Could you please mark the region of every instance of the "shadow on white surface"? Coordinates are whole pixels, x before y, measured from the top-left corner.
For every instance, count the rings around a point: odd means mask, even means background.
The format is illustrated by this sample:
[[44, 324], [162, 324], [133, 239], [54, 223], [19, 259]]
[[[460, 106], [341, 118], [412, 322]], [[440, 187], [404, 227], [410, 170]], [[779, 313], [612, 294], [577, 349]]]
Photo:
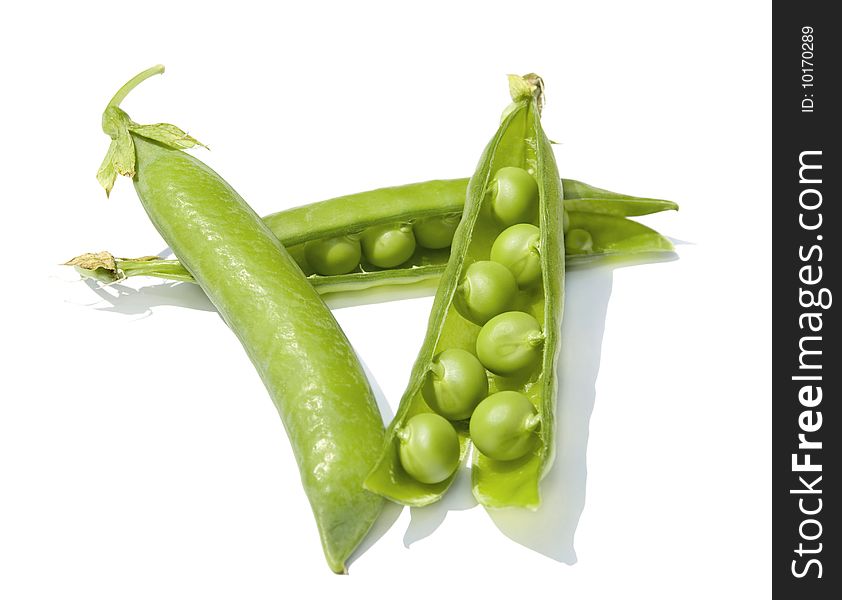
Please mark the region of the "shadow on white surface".
[[[676, 252], [668, 251], [651, 251], [647, 252], [637, 252], [629, 254], [600, 256], [594, 256], [589, 259], [585, 259], [566, 265], [566, 273], [577, 272], [590, 269], [600, 269], [605, 268], [612, 269], [642, 265], [653, 264], [678, 260], [679, 256]], [[685, 242], [670, 240], [677, 244], [683, 244], [692, 245], [692, 242]]]
[[105, 285], [92, 279], [83, 279], [90, 289], [100, 297], [109, 306], [94, 306], [97, 311], [113, 312], [133, 316], [150, 316], [155, 308], [163, 306], [174, 306], [206, 311], [217, 311], [199, 286], [191, 283], [169, 282], [145, 286], [140, 289], [135, 289], [118, 283]]
[[[459, 469], [451, 487], [440, 501], [426, 507], [414, 507], [410, 509], [411, 518], [403, 539], [404, 545], [408, 548], [414, 543], [432, 534], [444, 521], [449, 511], [459, 511], [469, 509], [478, 504], [472, 493], [470, 469], [463, 465]], [[471, 457], [466, 457], [468, 463]]]
[[[105, 284], [82, 276], [82, 280], [109, 306], [93, 306], [97, 310], [144, 317], [150, 316], [155, 308], [163, 306], [175, 306], [206, 311], [216, 310], [199, 286], [192, 283], [178, 282], [156, 283], [135, 288], [119, 283]], [[322, 296], [327, 305], [333, 309], [410, 299], [435, 295], [437, 280], [433, 279], [407, 284], [386, 285], [363, 290], [330, 293]], [[615, 268], [678, 260], [678, 255], [673, 252], [646, 252], [630, 255], [598, 257], [591, 262], [583, 262], [568, 266], [567, 273], [595, 269]], [[693, 242], [670, 239], [677, 245], [693, 245]], [[168, 258], [168, 248], [157, 254], [162, 258]], [[140, 280], [151, 278], [136, 278]]]
[[[120, 284], [110, 284], [106, 285], [91, 279], [82, 279], [106, 305], [93, 304], [93, 309], [103, 311], [143, 317], [151, 316], [154, 308], [162, 306], [176, 306], [206, 311], [217, 311], [199, 286], [189, 283], [172, 282], [149, 285], [136, 289]], [[349, 566], [377, 542], [394, 524], [402, 512], [403, 506], [386, 501], [382, 512], [363, 541], [348, 560]], [[367, 364], [358, 356], [372, 389], [383, 421], [388, 424], [394, 416], [391, 407]]]
[[349, 567], [366, 552], [377, 543], [381, 537], [387, 533], [398, 519], [404, 507], [401, 505], [388, 501], [384, 501], [384, 508], [369, 532], [347, 561], [347, 566]]
[[[598, 376], [608, 303], [611, 295], [614, 268], [678, 260], [676, 253], [645, 254], [568, 269], [566, 281], [565, 311], [562, 327], [562, 346], [559, 364], [559, 390], [555, 463], [542, 483], [542, 506], [536, 511], [514, 509], [488, 510], [488, 514], [501, 532], [514, 541], [559, 562], [573, 565], [577, 560], [574, 544], [575, 533], [585, 502], [587, 472], [586, 457], [590, 419], [595, 401], [595, 383]], [[154, 307], [175, 306], [210, 311], [216, 310], [199, 287], [189, 283], [167, 283], [145, 286], [138, 290], [118, 284], [104, 286], [95, 281], [85, 280], [89, 287], [110, 305], [96, 309], [130, 315], [150, 316]], [[406, 547], [432, 534], [444, 521], [448, 512], [466, 510], [478, 505], [471, 492], [470, 470], [462, 466], [450, 490], [441, 501], [426, 507], [411, 509], [411, 518], [403, 539]], [[384, 510], [359, 548], [354, 552], [349, 564], [366, 552], [394, 525], [404, 507], [386, 501]], [[362, 363], [371, 384], [384, 422], [392, 421], [393, 412], [370, 370]]]
[[[150, 316], [154, 308], [162, 306], [173, 306], [208, 311], [216, 310], [199, 286], [192, 283], [169, 281], [135, 288], [119, 283], [102, 283], [97, 280], [83, 277], [82, 281], [110, 306], [103, 307], [94, 306], [98, 310], [136, 316]], [[321, 296], [329, 308], [334, 309], [434, 296], [438, 279], [433, 279], [414, 283], [387, 285], [365, 290], [333, 292]], [[148, 278], [133, 278], [132, 283]], [[156, 278], [156, 282], [162, 281]]]

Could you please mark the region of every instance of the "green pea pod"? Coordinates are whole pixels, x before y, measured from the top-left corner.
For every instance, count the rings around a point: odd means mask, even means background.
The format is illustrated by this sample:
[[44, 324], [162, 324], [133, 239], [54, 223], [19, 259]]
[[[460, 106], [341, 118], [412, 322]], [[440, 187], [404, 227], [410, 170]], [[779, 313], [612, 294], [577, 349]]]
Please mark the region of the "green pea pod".
[[434, 180], [384, 188], [349, 195], [301, 206], [270, 214], [263, 219], [277, 237], [283, 241], [288, 248], [314, 239], [314, 235], [326, 238], [355, 232], [360, 233], [367, 228], [445, 214], [462, 213], [467, 180], [461, 179]]
[[160, 65], [138, 75], [120, 89], [104, 111], [103, 128], [113, 141], [97, 177], [108, 193], [119, 174], [132, 176], [136, 192], [151, 221], [238, 337], [262, 379], [284, 423], [317, 524], [327, 562], [334, 572], [346, 572], [346, 562], [382, 510], [382, 499], [362, 488], [362, 481], [374, 461], [383, 437], [383, 426], [374, 396], [354, 351], [331, 314], [277, 238], [229, 184], [202, 162], [181, 150], [199, 143], [176, 127], [166, 124], [137, 125], [117, 106], [136, 85], [164, 69]]
[[[344, 235], [350, 232], [360, 232], [369, 227], [404, 221], [413, 221], [426, 217], [463, 212], [469, 179], [435, 180], [377, 189], [296, 207], [268, 215], [263, 219], [288, 248], [315, 238]], [[639, 216], [667, 210], [677, 210], [679, 205], [670, 201], [636, 197], [604, 190], [576, 180], [562, 179], [565, 209], [569, 211], [590, 212], [623, 216]], [[603, 202], [610, 206], [599, 206]]]
[[[488, 259], [494, 244], [504, 227], [492, 215], [497, 207], [488, 199], [491, 188], [502, 189], [494, 174], [505, 168], [521, 169], [532, 175], [537, 183], [537, 211], [507, 209], [497, 212], [504, 220], [513, 214], [531, 214], [536, 225], [525, 225], [540, 231], [539, 284], [519, 291], [513, 305], [524, 320], [541, 326], [540, 340], [532, 337], [529, 341], [538, 362], [529, 369], [515, 373], [488, 373], [488, 392], [517, 389], [526, 395], [537, 416], [530, 424], [540, 422], [538, 441], [528, 455], [508, 464], [516, 468], [499, 469], [482, 458], [473, 464], [474, 492], [481, 503], [493, 506], [537, 506], [539, 501], [538, 482], [552, 462], [556, 387], [555, 375], [559, 346], [558, 339], [563, 299], [564, 259], [562, 223], [562, 190], [551, 146], [540, 125], [541, 81], [533, 75], [524, 77], [509, 76], [513, 102], [507, 109], [497, 132], [482, 154], [476, 171], [469, 184], [463, 217], [453, 241], [451, 255], [437, 291], [424, 342], [414, 365], [409, 383], [393, 421], [387, 429], [386, 440], [379, 460], [365, 481], [367, 488], [393, 501], [412, 506], [423, 506], [439, 500], [451, 484], [456, 473], [436, 483], [425, 483], [410, 475], [404, 467], [403, 445], [408, 426], [416, 416], [433, 412], [424, 399], [422, 390], [428, 378], [435, 375], [434, 362], [440, 353], [449, 349], [461, 349], [471, 353], [479, 351], [482, 328], [462, 315], [456, 305], [457, 295], [464, 292], [461, 282], [468, 266]], [[468, 449], [469, 422], [457, 421], [452, 424], [458, 433], [463, 457]], [[504, 488], [504, 478], [517, 486], [517, 493], [495, 493]], [[487, 370], [491, 361], [484, 361], [481, 352], [478, 357]]]
[[[426, 248], [421, 244], [408, 262], [394, 269], [386, 277], [378, 275], [384, 269], [355, 269], [345, 277], [334, 280], [319, 276], [309, 264], [304, 247], [307, 242], [348, 235], [359, 235], [370, 227], [404, 222], [417, 223], [427, 218], [459, 216], [463, 210], [468, 179], [428, 181], [366, 191], [289, 209], [268, 215], [264, 220], [306, 273], [314, 279], [314, 285], [335, 286], [337, 290], [364, 289], [380, 286], [385, 281], [398, 283], [403, 279], [435, 278], [441, 273], [449, 255], [447, 250]], [[637, 197], [608, 191], [576, 180], [562, 179], [565, 211], [634, 216], [678, 208], [674, 202]], [[130, 276], [150, 276], [181, 281], [192, 281], [192, 276], [176, 262], [149, 256], [138, 259], [115, 259], [106, 253], [88, 253], [66, 263], [80, 268], [83, 274], [111, 283]], [[409, 278], [407, 270], [425, 267]], [[86, 270], [81, 264], [95, 265]]]
[[[263, 219], [304, 270], [309, 273], [308, 278], [317, 291], [343, 303], [365, 300], [370, 291], [379, 288], [400, 286], [406, 291], [409, 286], [418, 286], [429, 292], [444, 271], [450, 250], [432, 250], [419, 247], [409, 264], [390, 269], [358, 270], [340, 275], [318, 275], [310, 270], [303, 247], [309, 241], [362, 232], [368, 227], [404, 221], [414, 222], [426, 217], [452, 214], [463, 209], [468, 179], [430, 181], [373, 190], [293, 208], [269, 215]], [[136, 259], [116, 258], [106, 252], [83, 254], [67, 262], [86, 276], [108, 283], [136, 276], [148, 276], [177, 281], [193, 282], [192, 275], [176, 260], [168, 260], [153, 256]], [[628, 196], [606, 191], [575, 180], [562, 179], [565, 196], [563, 203], [568, 214], [643, 214], [644, 208], [650, 212], [677, 208], [676, 203]], [[649, 246], [629, 246], [629, 252], [639, 253], [664, 251], [670, 244], [655, 234], [647, 238]], [[572, 255], [567, 257], [567, 264], [587, 264], [602, 256], [603, 251], [596, 247], [589, 255]], [[617, 220], [615, 242], [626, 233], [637, 236], [637, 230], [624, 228]], [[587, 194], [584, 199], [576, 194]]]
[[[567, 267], [578, 267], [593, 264], [604, 258], [673, 252], [673, 247], [669, 240], [654, 230], [629, 219], [594, 213], [570, 213], [571, 222], [578, 228], [589, 229], [592, 223], [599, 227], [592, 251], [586, 254], [568, 254], [565, 258]], [[446, 261], [428, 264], [361, 273], [326, 276], [312, 274], [307, 278], [319, 294], [334, 299], [341, 299], [345, 303], [359, 300], [358, 304], [365, 304], [366, 292], [386, 288], [407, 288], [416, 284], [432, 294], [446, 266]], [[174, 281], [195, 283], [194, 279], [178, 260], [162, 259], [157, 256], [142, 257], [133, 259], [116, 257], [106, 252], [81, 254], [64, 264], [75, 267], [84, 276], [109, 284], [118, 282], [128, 278], [144, 276]]]
[[607, 257], [616, 256], [631, 256], [644, 253], [673, 252], [675, 247], [669, 240], [654, 230], [633, 220], [606, 214], [570, 212], [569, 217], [569, 231], [586, 231], [592, 240], [592, 248], [580, 254], [568, 247], [567, 264], [579, 266]]
[[[427, 181], [377, 189], [339, 197], [289, 209], [268, 215], [263, 218], [276, 235], [290, 247], [313, 238], [311, 232], [318, 232], [319, 237], [328, 237], [361, 230], [366, 227], [463, 211], [469, 178]], [[639, 216], [667, 210], [678, 210], [678, 205], [671, 201], [637, 197], [609, 191], [573, 179], [562, 179], [565, 209], [570, 210], [611, 214], [622, 216]], [[613, 207], [607, 213], [597, 205], [602, 201], [609, 201]]]
[[678, 210], [678, 204], [671, 201], [630, 196], [595, 187], [579, 181], [563, 179], [564, 189], [564, 205], [566, 210], [570, 212], [584, 212], [626, 217], [633, 216], [641, 216], [669, 210]]

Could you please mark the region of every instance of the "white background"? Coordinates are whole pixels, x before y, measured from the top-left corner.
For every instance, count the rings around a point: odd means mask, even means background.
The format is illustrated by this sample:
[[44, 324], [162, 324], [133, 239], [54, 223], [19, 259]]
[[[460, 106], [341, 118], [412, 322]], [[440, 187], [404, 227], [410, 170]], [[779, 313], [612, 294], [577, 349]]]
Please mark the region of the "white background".
[[[279, 598], [283, 597], [426, 598], [433, 595], [511, 598], [523, 593], [562, 598], [766, 598], [770, 592], [770, 58], [770, 13], [766, 2], [549, 2], [304, 3], [267, 9], [249, 2], [32, 3], [2, 11], [0, 36], [3, 76], [1, 162], [3, 171], [0, 418], [0, 598]], [[459, 485], [442, 507], [400, 514], [390, 529], [352, 564], [350, 577], [333, 576], [323, 562], [315, 528], [279, 418], [238, 343], [195, 287], [157, 286], [107, 302], [60, 262], [84, 251], [107, 249], [126, 256], [156, 253], [164, 247], [125, 179], [107, 201], [93, 176], [109, 142], [99, 129], [100, 112], [113, 92], [133, 74], [160, 61], [168, 72], [138, 87], [123, 106], [136, 121], [177, 123], [213, 148], [198, 153], [262, 213], [363, 189], [471, 173], [508, 100], [505, 73], [538, 72], [547, 82], [544, 128], [555, 141], [562, 175], [618, 191], [677, 200], [682, 211], [647, 218], [645, 222], [680, 241], [678, 261], [577, 274], [569, 278], [565, 367], [571, 378], [562, 395], [563, 433], [580, 445], [558, 461], [572, 486], [549, 494], [539, 516], [498, 515], [499, 528]], [[430, 298], [339, 310], [335, 313], [391, 404], [396, 405], [424, 331]]]

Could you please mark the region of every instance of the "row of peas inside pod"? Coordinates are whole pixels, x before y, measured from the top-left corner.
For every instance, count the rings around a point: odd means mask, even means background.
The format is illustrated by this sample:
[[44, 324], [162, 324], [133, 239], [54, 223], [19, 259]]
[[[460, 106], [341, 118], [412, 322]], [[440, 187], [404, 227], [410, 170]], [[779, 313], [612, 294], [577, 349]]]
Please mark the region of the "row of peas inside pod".
[[[425, 252], [449, 249], [462, 215], [454, 213], [420, 218], [410, 222], [377, 225], [364, 230], [335, 237], [311, 240], [304, 244], [305, 270], [323, 276], [333, 276], [374, 269], [392, 269], [410, 262], [423, 264], [429, 260], [447, 258], [433, 255], [427, 256]], [[497, 201], [494, 206], [495, 216], [501, 223], [510, 222], [521, 226], [512, 229], [500, 243], [492, 260], [506, 266], [523, 278], [530, 278], [529, 265], [507, 265], [506, 254], [517, 254], [518, 245], [534, 237], [535, 228], [529, 224], [528, 215], [517, 213], [524, 208], [516, 196], [522, 188], [527, 190], [536, 185], [533, 178], [521, 168], [508, 167], [501, 170], [493, 185]], [[564, 224], [566, 252], [571, 255], [590, 254], [593, 250], [593, 239], [589, 232], [580, 228], [569, 230], [569, 216], [564, 212]], [[476, 277], [482, 277], [479, 272], [496, 269], [491, 266], [475, 266]], [[486, 272], [485, 277], [494, 277]]]
[[511, 461], [522, 458], [533, 449], [537, 441], [535, 433], [540, 424], [540, 418], [533, 404], [523, 393], [513, 390], [502, 390], [489, 394], [489, 373], [504, 378], [524, 376], [540, 362], [544, 337], [540, 324], [532, 314], [517, 308], [541, 291], [540, 229], [538, 225], [539, 188], [533, 176], [521, 167], [504, 167], [498, 170], [489, 187], [487, 199], [488, 216], [500, 231], [491, 245], [488, 260], [475, 260], [467, 268], [454, 296], [454, 306], [462, 317], [481, 327], [473, 351], [456, 347], [443, 350], [434, 357], [422, 387], [422, 397], [432, 412], [416, 414], [398, 431], [400, 464], [407, 473], [422, 483], [433, 484], [444, 481], [454, 473], [460, 461], [460, 447], [457, 428], [467, 426], [475, 449], [494, 461]]
[[416, 253], [418, 248], [434, 251], [449, 248], [460, 219], [460, 214], [446, 214], [417, 219], [412, 222], [376, 225], [357, 233], [349, 233], [342, 236], [309, 241], [303, 246], [307, 270], [323, 276], [341, 275], [371, 268], [382, 269], [391, 269], [407, 263]]

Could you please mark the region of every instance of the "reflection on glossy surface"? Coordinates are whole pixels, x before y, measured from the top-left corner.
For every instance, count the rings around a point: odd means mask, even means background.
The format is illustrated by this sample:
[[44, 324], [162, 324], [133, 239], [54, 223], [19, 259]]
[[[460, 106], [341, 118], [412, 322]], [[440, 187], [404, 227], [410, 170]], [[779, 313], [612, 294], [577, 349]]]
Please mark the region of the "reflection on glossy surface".
[[[536, 511], [517, 509], [488, 510], [491, 519], [503, 534], [522, 545], [562, 563], [575, 564], [574, 535], [584, 507], [587, 475], [586, 458], [590, 418], [595, 402], [595, 384], [599, 370], [607, 307], [611, 295], [614, 269], [624, 266], [678, 260], [676, 253], [655, 253], [600, 261], [568, 270], [559, 373], [558, 426], [555, 463], [542, 484], [542, 506]], [[108, 305], [95, 304], [94, 309], [138, 316], [149, 316], [157, 306], [175, 306], [210, 311], [215, 309], [197, 285], [182, 283], [169, 283], [149, 285], [136, 290], [121, 284], [104, 285], [87, 279], [86, 284]], [[463, 466], [459, 469], [453, 486], [440, 502], [421, 508], [412, 508], [410, 522], [404, 535], [404, 543], [407, 547], [433, 533], [444, 521], [448, 512], [470, 509], [477, 504], [471, 492], [470, 471]], [[388, 502], [386, 507], [361, 546], [354, 554], [354, 560], [376, 543], [399, 517], [403, 507]], [[346, 306], [397, 299], [389, 294], [375, 293], [344, 297], [340, 305]], [[390, 422], [393, 413], [370, 370], [365, 367], [385, 423]], [[424, 286], [399, 286], [398, 299], [430, 295], [429, 283]]]
[[216, 309], [199, 286], [191, 283], [168, 282], [145, 286], [139, 289], [135, 289], [119, 283], [111, 284], [105, 284], [89, 279], [83, 280], [108, 306], [95, 306], [95, 310], [140, 316], [149, 316], [153, 313], [153, 309], [162, 306], [176, 306], [206, 311], [215, 311]]
[[[459, 511], [472, 508], [478, 504], [471, 491], [471, 477], [470, 470], [463, 465], [458, 469], [455, 479], [447, 492], [440, 501], [427, 506], [410, 508], [411, 519], [404, 536], [404, 545], [408, 548], [415, 542], [427, 537], [435, 531], [444, 521], [449, 511]], [[465, 463], [470, 464], [470, 457], [468, 457]]]

